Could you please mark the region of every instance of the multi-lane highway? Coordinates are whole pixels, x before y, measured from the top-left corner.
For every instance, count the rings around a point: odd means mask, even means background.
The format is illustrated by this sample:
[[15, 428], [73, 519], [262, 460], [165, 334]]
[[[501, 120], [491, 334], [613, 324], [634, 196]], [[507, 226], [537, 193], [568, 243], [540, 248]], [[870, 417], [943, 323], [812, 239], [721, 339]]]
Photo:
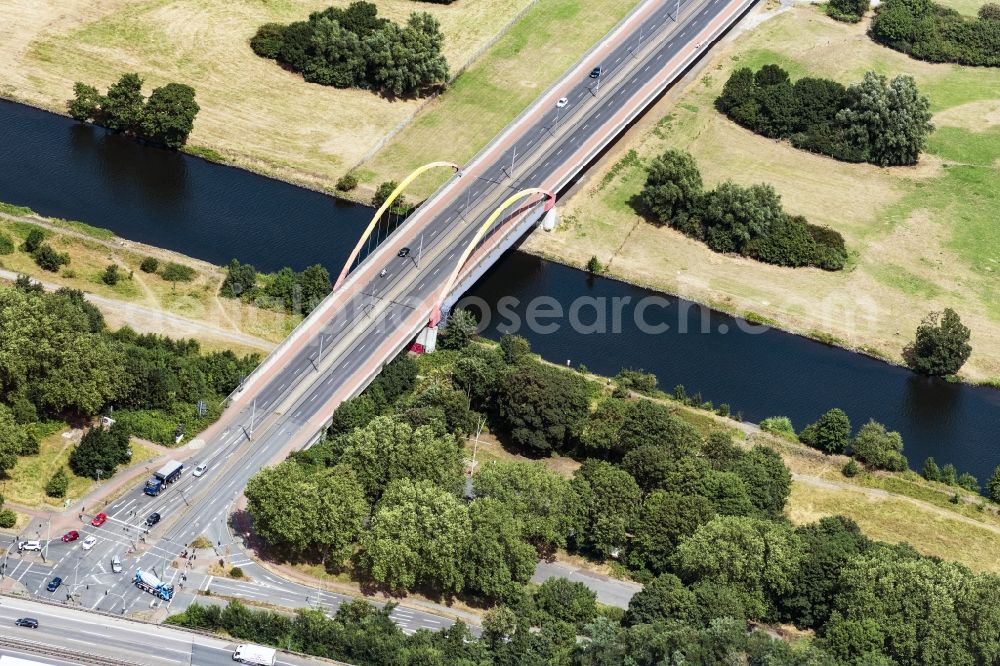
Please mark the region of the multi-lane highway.
[[[95, 534], [99, 544], [85, 553], [78, 543], [50, 545], [48, 562], [9, 572], [34, 592], [43, 594], [46, 576], [61, 575], [82, 607], [133, 612], [159, 603], [130, 584], [135, 568], [152, 569], [178, 586], [177, 604], [187, 603], [202, 586], [227, 586], [232, 596], [267, 594], [289, 604], [336, 606], [342, 598], [290, 583], [249, 562], [226, 520], [249, 478], [262, 467], [313, 441], [339, 402], [360, 392], [387, 361], [402, 349], [426, 323], [479, 224], [508, 196], [528, 186], [558, 191], [566, 186], [610, 141], [752, 4], [753, 0], [647, 0], [624, 21], [394, 232], [249, 379], [218, 422], [202, 435], [205, 444], [191, 461], [208, 463], [207, 474], [196, 480], [188, 473], [158, 498], [145, 497], [138, 487], [104, 509], [110, 520], [99, 528], [79, 527], [82, 535]], [[189, 574], [178, 557], [199, 534], [209, 538], [227, 564], [239, 563], [255, 582], [242, 584]], [[437, 628], [448, 622], [430, 613], [408, 610], [395, 616], [407, 628]], [[109, 573], [112, 554], [123, 554], [127, 569], [120, 575]], [[145, 534], [142, 521], [155, 510], [164, 520]], [[599, 78], [587, 76], [595, 66], [602, 68]], [[411, 249], [407, 257], [396, 256], [405, 245]], [[567, 104], [558, 109], [555, 102], [565, 96]]]

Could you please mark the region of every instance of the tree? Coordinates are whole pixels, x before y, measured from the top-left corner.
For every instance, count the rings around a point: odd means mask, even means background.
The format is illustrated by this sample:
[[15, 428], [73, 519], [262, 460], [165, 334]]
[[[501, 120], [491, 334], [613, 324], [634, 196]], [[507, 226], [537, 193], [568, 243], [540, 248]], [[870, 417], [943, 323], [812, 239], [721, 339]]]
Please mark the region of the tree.
[[48, 244], [44, 242], [31, 254], [36, 264], [43, 269], [52, 272], [57, 272], [61, 266], [69, 264], [70, 260], [69, 255], [65, 253], [59, 253]]
[[250, 296], [256, 291], [257, 281], [257, 272], [254, 266], [250, 264], [243, 264], [234, 258], [230, 262], [226, 268], [226, 274], [219, 291], [220, 296], [231, 298], [241, 298], [245, 296]]
[[736, 473], [745, 483], [754, 507], [764, 515], [771, 517], [781, 516], [786, 502], [791, 490], [791, 474], [778, 453], [766, 446], [756, 446], [731, 466], [730, 470]]
[[727, 180], [703, 197], [701, 220], [704, 230], [704, 238], [709, 247], [717, 252], [741, 252], [751, 240], [768, 234], [784, 217], [780, 197], [771, 185], [759, 184], [745, 187]]
[[941, 472], [941, 476], [940, 481], [948, 485], [957, 485], [957, 472], [955, 466], [950, 463], [943, 465]]
[[494, 461], [481, 466], [472, 479], [476, 498], [492, 497], [504, 504], [524, 523], [523, 533], [525, 539], [543, 551], [550, 551], [566, 545], [567, 536], [575, 524], [579, 506], [579, 500], [568, 480], [540, 463]]
[[843, 453], [850, 441], [851, 427], [850, 420], [844, 411], [838, 408], [833, 408], [826, 413], [816, 422], [806, 427], [799, 435], [800, 441], [827, 454], [838, 454]]
[[106, 102], [95, 87], [78, 82], [76, 82], [73, 87], [74, 97], [68, 104], [68, 111], [73, 118], [81, 122], [97, 118]]
[[676, 218], [686, 219], [701, 198], [703, 190], [703, 184], [700, 172], [693, 157], [685, 151], [670, 149], [653, 159], [647, 169], [647, 177], [646, 182], [639, 196], [642, 206], [660, 223], [668, 223], [674, 226], [682, 226], [683, 222]]
[[574, 476], [572, 484], [577, 494], [581, 499], [583, 532], [576, 537], [577, 544], [601, 557], [615, 556], [626, 545], [628, 528], [633, 523], [640, 504], [642, 493], [635, 481], [627, 472], [606, 462], [591, 459], [586, 461]]
[[697, 599], [694, 593], [685, 587], [679, 578], [672, 574], [667, 573], [656, 577], [631, 598], [622, 622], [625, 627], [640, 624], [650, 624], [672, 620], [676, 620], [686, 623], [691, 622], [692, 618], [698, 617]]
[[791, 590], [802, 559], [802, 546], [798, 537], [787, 526], [767, 520], [748, 517], [720, 516], [701, 526], [678, 546], [675, 557], [677, 572], [681, 579], [692, 582], [704, 580], [731, 585], [747, 594], [749, 616], [759, 619], [770, 617], [775, 601]]
[[589, 275], [598, 275], [604, 271], [604, 267], [602, 265], [596, 255], [592, 255], [590, 259], [586, 262], [585, 268]]
[[126, 73], [115, 83], [110, 86], [102, 105], [103, 122], [109, 129], [134, 134], [139, 132], [144, 118], [144, 112], [145, 100], [141, 91], [143, 80], [137, 73]]
[[966, 472], [959, 475], [957, 482], [958, 486], [975, 493], [980, 493], [981, 489], [977, 479], [973, 474]]
[[64, 467], [60, 466], [47, 483], [45, 487], [45, 494], [50, 497], [57, 498], [61, 498], [65, 497], [69, 484], [69, 478]]
[[583, 583], [562, 578], [551, 578], [543, 582], [536, 592], [534, 597], [536, 608], [544, 616], [571, 624], [579, 629], [594, 618], [597, 612], [596, 599], [596, 593], [586, 587]]
[[829, 7], [829, 13], [833, 18], [850, 22], [859, 22], [870, 6], [869, 0], [830, 0]]
[[995, 502], [1000, 502], [1000, 465], [994, 471], [987, 483], [987, 492], [989, 497]]
[[950, 308], [946, 308], [943, 313], [937, 312], [930, 313], [917, 328], [914, 342], [904, 350], [904, 357], [910, 367], [917, 372], [937, 376], [953, 375], [958, 372], [971, 353], [973, 347], [969, 344], [970, 334], [969, 328], [963, 325], [958, 314]]
[[426, 480], [449, 492], [457, 493], [463, 485], [463, 465], [460, 447], [452, 436], [438, 437], [428, 425], [415, 428], [393, 416], [378, 416], [365, 426], [342, 435], [336, 444], [341, 452], [339, 461], [353, 468], [361, 485], [369, 498], [376, 500], [384, 488], [391, 482], [399, 479]]
[[568, 450], [575, 442], [588, 416], [590, 403], [589, 398], [590, 387], [584, 379], [575, 374], [535, 362], [521, 364], [511, 369], [499, 383], [496, 401], [500, 421], [515, 445], [541, 452]]
[[42, 244], [45, 238], [45, 234], [41, 229], [33, 228], [28, 234], [21, 248], [26, 252], [30, 254], [34, 253]]
[[861, 135], [869, 150], [869, 161], [880, 166], [915, 164], [925, 146], [927, 137], [933, 130], [927, 96], [920, 95], [913, 77], [901, 74], [888, 82], [885, 76], [869, 70], [862, 81], [848, 87], [849, 106], [838, 114], [838, 121], [850, 126]]
[[315, 264], [304, 269], [299, 276], [298, 281], [300, 289], [303, 307], [303, 314], [309, 314], [331, 291], [330, 275], [326, 268], [319, 264]]
[[872, 419], [860, 429], [857, 435], [852, 441], [851, 446], [853, 456], [871, 467], [893, 471], [904, 471], [908, 468], [907, 459], [902, 455], [903, 443], [901, 435], [895, 431], [887, 432], [885, 426], [876, 422]]
[[378, 407], [372, 397], [367, 392], [354, 398], [343, 401], [334, 411], [328, 431], [328, 435], [332, 437], [352, 431], [357, 428], [362, 428], [368, 425], [378, 414]]
[[370, 530], [363, 535], [361, 561], [373, 579], [392, 590], [405, 590], [420, 587], [447, 594], [458, 593], [464, 588], [463, 560], [471, 537], [471, 527], [467, 510], [454, 495], [429, 482], [400, 479], [389, 484], [375, 510]]
[[116, 286], [121, 278], [118, 266], [115, 264], [109, 264], [101, 276], [102, 281], [107, 285], [112, 286]]
[[404, 351], [392, 361], [384, 367], [371, 386], [371, 393], [380, 392], [386, 403], [394, 403], [399, 397], [413, 389], [415, 385], [419, 368], [416, 361]]
[[[376, 189], [371, 201], [371, 206], [376, 209], [381, 207], [386, 201], [399, 184], [395, 181], [383, 181]], [[403, 198], [401, 195], [393, 205], [398, 207], [403, 205]]]
[[443, 349], [461, 350], [467, 347], [477, 332], [478, 323], [472, 313], [464, 309], [459, 309], [450, 314], [445, 325], [440, 331], [438, 338], [438, 344]]
[[977, 16], [984, 21], [1000, 21], [1000, 4], [993, 2], [987, 2], [982, 5], [977, 12]]
[[697, 451], [701, 443], [701, 436], [697, 429], [688, 423], [673, 415], [672, 411], [664, 405], [648, 400], [639, 400], [629, 404], [625, 417], [619, 432], [619, 447], [624, 453], [643, 446], [658, 445], [664, 447], [675, 460], [692, 455]]
[[141, 131], [145, 138], [156, 143], [162, 144], [169, 148], [176, 149], [184, 144], [193, 128], [195, 118], [200, 108], [195, 99], [195, 90], [188, 85], [177, 83], [169, 83], [164, 86], [153, 90], [147, 102], [142, 116]]
[[361, 486], [350, 467], [340, 466], [319, 472], [310, 472], [292, 461], [285, 461], [274, 467], [265, 468], [251, 478], [246, 489], [248, 510], [253, 518], [255, 531], [273, 548], [294, 558], [309, 552], [322, 554], [324, 560], [336, 567], [346, 558], [360, 532], [369, 509]]
[[792, 591], [784, 595], [779, 603], [781, 618], [801, 628], [818, 629], [828, 621], [838, 589], [838, 582], [843, 567], [854, 557], [865, 552], [871, 544], [854, 521], [842, 516], [832, 516], [797, 528], [796, 532], [802, 544], [805, 555], [798, 570], [792, 579]]
[[168, 262], [160, 274], [165, 281], [172, 282], [189, 282], [193, 280], [196, 274], [195, 269], [188, 265], [174, 262]]
[[711, 502], [706, 498], [695, 495], [684, 495], [657, 490], [646, 497], [630, 530], [632, 537], [627, 561], [632, 568], [660, 574], [670, 570], [672, 556], [678, 544], [685, 538], [694, 533], [697, 528], [714, 517], [715, 511]]
[[140, 265], [140, 270], [146, 273], [155, 273], [159, 266], [159, 261], [154, 257], [145, 257], [142, 261]]
[[932, 457], [928, 457], [924, 462], [922, 469], [922, 476], [929, 481], [941, 481], [941, 471], [940, 469]]
[[473, 501], [469, 506], [469, 516], [471, 533], [467, 552], [463, 559], [465, 586], [466, 591], [487, 600], [514, 601], [521, 589], [534, 572], [537, 556], [535, 548], [523, 540], [525, 530], [524, 521], [512, 511], [510, 506], [495, 498], [485, 497]]
[[529, 357], [531, 351], [530, 342], [522, 336], [508, 333], [504, 333], [500, 339], [499, 344], [504, 360], [509, 366], [517, 363], [524, 359]]
[[131, 459], [130, 440], [128, 433], [119, 422], [108, 428], [101, 426], [92, 428], [83, 435], [80, 442], [72, 451], [69, 458], [69, 466], [75, 474], [95, 479], [102, 478], [106, 479], [111, 477], [119, 465], [128, 463]]

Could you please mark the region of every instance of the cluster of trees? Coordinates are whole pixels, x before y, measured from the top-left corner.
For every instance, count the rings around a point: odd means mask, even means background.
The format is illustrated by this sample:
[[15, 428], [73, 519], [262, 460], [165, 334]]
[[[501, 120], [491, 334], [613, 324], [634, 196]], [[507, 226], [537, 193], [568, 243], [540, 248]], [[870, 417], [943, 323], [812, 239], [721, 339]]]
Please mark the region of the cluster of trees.
[[[926, 480], [943, 483], [947, 485], [960, 487], [978, 494], [981, 490], [977, 478], [973, 475], [966, 472], [958, 474], [956, 467], [950, 462], [939, 468], [933, 457], [928, 457], [923, 464], [921, 474]], [[995, 485], [1000, 479], [1000, 467], [998, 467], [988, 484], [989, 496], [995, 501], [1000, 501], [1000, 493], [995, 493], [994, 490], [1000, 490], [1000, 486]]]
[[357, 0], [345, 8], [332, 7], [311, 14], [307, 20], [284, 25], [273, 23], [262, 25], [249, 43], [256, 55], [272, 59], [302, 74], [306, 81], [342, 88], [355, 87], [379, 91], [396, 96], [420, 94], [446, 83], [448, 76], [448, 64], [441, 51], [444, 38], [437, 20], [428, 13], [412, 13], [404, 26], [377, 16], [377, 6], [372, 3]]
[[971, 354], [972, 348], [969, 342], [971, 335], [970, 329], [963, 324], [958, 314], [952, 308], [947, 308], [942, 312], [931, 312], [917, 328], [914, 342], [904, 349], [903, 356], [910, 368], [923, 374], [938, 376], [955, 375]]
[[[173, 432], [179, 423], [198, 424], [217, 417], [218, 403], [259, 360], [252, 356], [239, 358], [229, 351], [201, 355], [197, 341], [175, 341], [156, 335], [140, 335], [127, 328], [108, 332], [102, 314], [76, 290], [64, 289], [46, 294], [37, 283], [23, 276], [11, 287], [0, 287], [0, 473], [15, 466], [17, 456], [38, 453], [33, 424], [52, 419], [88, 419], [114, 406], [118, 429], [88, 433], [81, 444], [72, 467], [76, 472], [92, 477], [91, 471], [100, 468], [107, 477], [118, 463], [126, 461], [118, 435], [121, 430], [163, 443], [173, 443]], [[210, 404], [206, 414], [198, 418], [196, 406], [198, 399]]]
[[886, 0], [879, 5], [869, 33], [877, 42], [916, 58], [933, 62], [946, 62], [977, 66], [1000, 66], [1000, 3], [987, 3], [981, 6], [977, 18], [966, 16], [953, 9], [929, 0]]
[[848, 416], [841, 408], [833, 408], [824, 414], [820, 419], [804, 428], [797, 436], [800, 442], [829, 454], [850, 453], [853, 458], [871, 468], [892, 471], [904, 471], [908, 469], [908, 462], [903, 453], [903, 439], [897, 431], [888, 431], [884, 425], [871, 418], [852, 438], [852, 427]]
[[100, 125], [147, 141], [174, 149], [183, 145], [193, 128], [194, 120], [200, 108], [195, 99], [195, 90], [186, 84], [170, 83], [154, 89], [147, 101], [142, 92], [143, 79], [136, 73], [125, 73], [102, 96], [94, 86], [78, 82], [74, 86], [74, 98], [68, 102], [69, 113], [75, 119], [81, 121], [91, 120]]
[[668, 224], [689, 236], [702, 240], [715, 252], [734, 252], [768, 263], [786, 266], [815, 266], [828, 270], [841, 270], [848, 260], [843, 237], [835, 230], [810, 224], [802, 216], [791, 216], [783, 210], [780, 197], [771, 185], [761, 184], [745, 187], [729, 181], [723, 183], [713, 190], [704, 191], [700, 172], [692, 156], [686, 152], [671, 148], [650, 163], [644, 188], [639, 196], [639, 202], [644, 212], [660, 223]]
[[36, 264], [44, 270], [57, 273], [61, 266], [70, 264], [70, 258], [68, 254], [58, 252], [49, 244], [45, 242], [45, 234], [40, 228], [31, 228], [20, 249], [31, 255]]
[[830, 0], [826, 7], [826, 11], [828, 15], [835, 19], [846, 22], [855, 23], [860, 22], [865, 13], [870, 7], [870, 0]]
[[850, 162], [868, 162], [881, 166], [916, 164], [932, 128], [928, 98], [920, 94], [912, 77], [901, 75], [890, 80], [875, 72], [867, 72], [862, 81], [846, 87], [829, 79], [804, 77], [792, 83], [787, 72], [778, 65], [768, 64], [756, 72], [744, 67], [733, 72], [715, 102], [716, 108], [735, 122], [759, 134], [772, 138], [789, 140], [796, 147]]
[[330, 275], [326, 268], [318, 264], [308, 267], [299, 273], [288, 267], [283, 268], [275, 274], [267, 275], [260, 275], [252, 264], [241, 264], [237, 259], [233, 259], [226, 268], [226, 276], [220, 288], [220, 295], [229, 298], [236, 298], [259, 305], [279, 309], [295, 314], [309, 314], [331, 290]]

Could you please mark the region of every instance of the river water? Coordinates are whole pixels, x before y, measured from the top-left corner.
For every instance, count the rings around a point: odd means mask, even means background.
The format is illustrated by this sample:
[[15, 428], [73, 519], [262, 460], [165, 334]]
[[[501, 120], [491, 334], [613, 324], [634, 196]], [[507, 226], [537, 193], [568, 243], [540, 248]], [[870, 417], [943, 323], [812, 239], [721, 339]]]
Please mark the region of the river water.
[[[471, 303], [491, 314], [485, 334], [493, 338], [512, 328], [529, 338], [535, 350], [551, 362], [584, 364], [592, 371], [612, 376], [625, 367], [654, 372], [666, 391], [679, 384], [754, 421], [773, 415], [787, 415], [799, 429], [835, 405], [844, 409], [857, 427], [871, 417], [902, 433], [911, 466], [918, 467], [927, 455], [986, 480], [1000, 461], [1000, 391], [925, 378], [876, 360], [776, 330], [760, 330], [725, 314], [605, 278], [599, 278], [519, 252], [511, 252], [470, 291]], [[120, 236], [222, 264], [235, 257], [267, 271], [323, 263], [335, 275], [371, 213], [366, 207], [340, 202], [328, 196], [236, 169], [141, 145], [105, 131], [24, 106], [0, 101], [0, 201], [28, 206], [44, 215], [75, 219], [112, 230]], [[527, 326], [528, 314], [564, 312]], [[646, 303], [637, 324], [636, 305]], [[597, 325], [601, 312], [607, 325]]]

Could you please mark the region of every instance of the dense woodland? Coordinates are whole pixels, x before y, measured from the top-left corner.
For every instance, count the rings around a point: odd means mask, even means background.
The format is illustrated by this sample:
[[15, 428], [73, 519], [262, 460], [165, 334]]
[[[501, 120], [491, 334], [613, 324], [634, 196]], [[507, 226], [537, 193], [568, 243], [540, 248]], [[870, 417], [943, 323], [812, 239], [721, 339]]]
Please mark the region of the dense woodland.
[[[542, 364], [519, 336], [506, 336], [497, 347], [470, 341], [469, 315], [458, 311], [441, 333], [442, 350], [419, 366], [407, 355], [394, 360], [366, 392], [337, 409], [327, 440], [254, 477], [246, 490], [254, 526], [276, 555], [318, 563], [390, 592], [418, 591], [439, 598], [457, 597], [489, 607], [482, 640], [472, 640], [460, 625], [446, 631], [405, 636], [383, 612], [356, 601], [330, 620], [305, 609], [292, 618], [231, 605], [227, 610], [194, 608], [173, 621], [364, 664], [659, 664], [664, 663], [875, 664], [993, 664], [1000, 655], [1000, 578], [920, 555], [911, 548], [872, 542], [849, 519], [834, 517], [794, 528], [783, 515], [792, 479], [780, 456], [768, 447], [739, 447], [728, 429], [700, 431], [662, 402], [643, 398], [619, 386], [612, 395], [573, 371]], [[553, 579], [538, 587], [526, 585], [537, 560], [560, 549], [605, 562], [646, 583], [625, 614], [596, 605], [594, 594], [578, 583]], [[834, 413], [807, 428], [802, 437], [827, 451], [853, 448], [856, 459], [875, 468], [905, 465], [898, 436], [873, 423], [856, 433]], [[583, 463], [569, 478], [540, 461], [497, 460], [480, 463], [469, 487], [464, 484], [462, 444], [484, 422], [512, 451], [536, 458], [558, 452]], [[786, 642], [751, 629], [758, 624], [789, 623], [808, 631], [802, 640]], [[649, 388], [634, 372], [629, 383]]]
[[306, 81], [341, 88], [363, 88], [397, 96], [407, 96], [423, 94], [445, 84], [448, 78], [448, 64], [441, 51], [444, 38], [437, 20], [426, 12], [411, 13], [405, 27], [377, 16], [377, 5], [362, 1], [352, 3], [346, 8], [333, 7], [310, 14], [308, 20], [284, 25], [271, 23], [261, 26], [249, 43], [256, 55], [272, 59], [301, 74]]
[[[114, 410], [115, 425], [109, 429], [95, 428], [88, 432], [70, 457], [70, 466], [78, 475], [98, 478], [98, 471], [107, 479], [118, 465], [129, 462], [128, 436], [133, 435], [172, 445], [178, 426], [184, 426], [188, 432], [196, 432], [218, 417], [220, 402], [258, 362], [256, 355], [240, 358], [230, 352], [201, 353], [197, 342], [136, 333], [128, 328], [109, 332], [100, 311], [86, 300], [80, 291], [63, 288], [49, 294], [28, 278], [20, 278], [14, 287], [0, 285], [0, 476], [16, 464], [18, 456], [38, 453], [37, 433], [44, 422], [63, 421], [85, 425], [92, 417]], [[196, 405], [200, 399], [206, 402], [207, 412], [199, 417]], [[58, 482], [52, 486], [54, 497], [65, 485]]]
[[930, 0], [885, 0], [878, 7], [870, 29], [871, 37], [880, 43], [919, 59], [934, 62], [945, 62], [977, 66], [1000, 66], [1000, 3], [986, 3], [980, 7], [977, 17], [970, 17]]
[[77, 120], [84, 121], [90, 120], [99, 125], [157, 144], [176, 149], [184, 144], [193, 128], [194, 120], [200, 108], [195, 99], [195, 90], [186, 84], [170, 83], [153, 90], [147, 100], [142, 93], [143, 79], [136, 73], [126, 73], [102, 95], [93, 86], [78, 82], [74, 86], [74, 98], [68, 102], [69, 114]]
[[701, 174], [692, 156], [682, 150], [670, 149], [650, 162], [647, 168], [647, 180], [637, 200], [639, 210], [657, 223], [666, 224], [692, 237], [703, 241], [715, 252], [735, 253], [768, 263], [792, 267], [813, 266], [828, 270], [840, 270], [845, 266], [848, 257], [842, 235], [832, 229], [811, 224], [803, 217], [790, 215], [783, 210], [780, 195], [769, 184], [758, 184], [747, 187], [728, 181], [711, 190], [704, 190]]
[[715, 104], [716, 108], [735, 122], [763, 136], [790, 140], [795, 147], [849, 162], [868, 162], [881, 166], [909, 165], [916, 164], [932, 129], [928, 98], [920, 94], [912, 77], [901, 75], [889, 80], [874, 71], [866, 73], [863, 81], [846, 86], [828, 79], [805, 77], [792, 82], [787, 72], [778, 65], [769, 64], [754, 72], [748, 68], [737, 69], [731, 74]]

